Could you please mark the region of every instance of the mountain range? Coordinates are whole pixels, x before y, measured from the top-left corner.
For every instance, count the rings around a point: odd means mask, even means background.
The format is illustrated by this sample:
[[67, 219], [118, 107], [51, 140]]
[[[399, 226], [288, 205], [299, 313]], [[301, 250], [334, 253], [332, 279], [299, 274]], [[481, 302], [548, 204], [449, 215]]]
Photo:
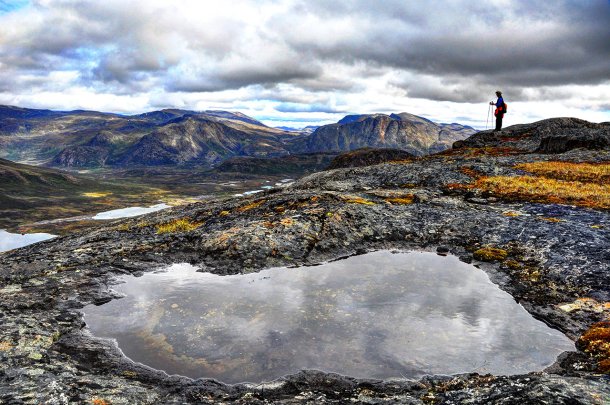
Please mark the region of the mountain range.
[[57, 111], [28, 109], [10, 106], [0, 106], [0, 157], [18, 162], [55, 167], [87, 168], [149, 166], [192, 166], [213, 167], [233, 157], [272, 158], [305, 153], [344, 152], [366, 147], [403, 149], [415, 155], [433, 153], [449, 148], [454, 141], [464, 139], [476, 132], [472, 128], [458, 124], [439, 124], [408, 113], [392, 114], [349, 115], [334, 124], [298, 131], [270, 127], [241, 113], [215, 110], [198, 111], [167, 109], [129, 116], [93, 111]]

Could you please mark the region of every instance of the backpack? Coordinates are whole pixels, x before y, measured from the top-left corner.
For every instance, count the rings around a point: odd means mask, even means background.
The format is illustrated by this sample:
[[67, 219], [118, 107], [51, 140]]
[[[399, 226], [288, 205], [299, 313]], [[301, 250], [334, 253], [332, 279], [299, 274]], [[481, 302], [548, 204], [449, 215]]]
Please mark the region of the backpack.
[[505, 101], [503, 104], [503, 113], [507, 113], [507, 104]]

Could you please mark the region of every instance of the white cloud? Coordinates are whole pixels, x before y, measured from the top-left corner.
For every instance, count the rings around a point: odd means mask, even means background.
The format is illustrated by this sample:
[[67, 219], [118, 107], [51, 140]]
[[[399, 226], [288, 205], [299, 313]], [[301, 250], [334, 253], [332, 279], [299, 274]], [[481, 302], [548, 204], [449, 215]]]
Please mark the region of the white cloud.
[[440, 8], [432, 4], [388, 0], [382, 3], [362, 1], [338, 2], [290, 0], [278, 1], [213, 1], [109, 0], [102, 2], [70, 0], [40, 0], [0, 15], [0, 103], [59, 109], [83, 108], [136, 113], [163, 107], [236, 109], [271, 122], [295, 122], [300, 125], [338, 120], [344, 112], [361, 113], [406, 111], [444, 122], [453, 121], [483, 127], [488, 102], [496, 88], [501, 88], [512, 107], [505, 121], [514, 123], [566, 115], [597, 121], [610, 121], [607, 97], [609, 87], [607, 62], [610, 56], [610, 4], [600, 1], [552, 4], [517, 1], [496, 1], [479, 4], [466, 1], [449, 3]]

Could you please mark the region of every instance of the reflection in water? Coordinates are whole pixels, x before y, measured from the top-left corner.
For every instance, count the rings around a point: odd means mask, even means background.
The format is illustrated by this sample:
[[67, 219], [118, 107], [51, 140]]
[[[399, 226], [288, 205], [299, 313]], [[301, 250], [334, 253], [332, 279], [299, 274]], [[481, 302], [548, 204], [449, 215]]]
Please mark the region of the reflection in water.
[[452, 257], [442, 257], [429, 253], [393, 253], [381, 251], [312, 267], [294, 269], [278, 268], [247, 275], [221, 276], [197, 272], [192, 266], [184, 264], [171, 266], [167, 272], [146, 274], [138, 278], [129, 276], [116, 288], [127, 296], [98, 307], [85, 307], [85, 318], [94, 335], [115, 338], [126, 355], [134, 360], [168, 372], [195, 377], [213, 377], [228, 383], [269, 380], [303, 369], [318, 369], [360, 377], [383, 378], [417, 377], [427, 374], [449, 374], [474, 371], [482, 373], [512, 374], [538, 370], [552, 363], [558, 354], [575, 348], [568, 338], [533, 318], [506, 293], [490, 282], [485, 273]]
[[6, 251], [29, 245], [38, 242], [53, 238], [57, 235], [45, 233], [20, 234], [10, 233], [4, 230], [0, 230], [0, 252]]
[[92, 219], [97, 220], [105, 220], [123, 218], [132, 217], [136, 216], [150, 213], [158, 211], [170, 207], [169, 205], [163, 203], [147, 207], [131, 207], [101, 212], [92, 217]]

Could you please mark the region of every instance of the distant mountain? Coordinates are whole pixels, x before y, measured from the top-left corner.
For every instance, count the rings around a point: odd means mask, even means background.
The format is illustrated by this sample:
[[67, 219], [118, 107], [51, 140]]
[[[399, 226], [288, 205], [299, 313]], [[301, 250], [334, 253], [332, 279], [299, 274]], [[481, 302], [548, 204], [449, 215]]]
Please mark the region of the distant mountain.
[[282, 145], [285, 140], [293, 138], [295, 134], [269, 127], [254, 119], [238, 112], [210, 110], [201, 112], [176, 109], [167, 109], [130, 116], [86, 111], [71, 111], [67, 112], [27, 109], [0, 105], [0, 156], [10, 160], [61, 167], [99, 167], [103, 166], [180, 164], [192, 161], [199, 164], [215, 164], [226, 158], [237, 155], [270, 156], [285, 155], [289, 153]]
[[296, 128], [285, 126], [280, 126], [275, 128], [280, 129], [284, 131], [295, 132], [310, 134], [314, 132], [320, 126], [307, 126], [303, 128]]
[[198, 115], [187, 115], [171, 122], [143, 137], [111, 163], [121, 166], [142, 165], [175, 165], [189, 163], [193, 164], [212, 165], [234, 156], [276, 157], [288, 154], [283, 143], [275, 132], [265, 132], [262, 128], [258, 131], [235, 127], [225, 122], [211, 120]]
[[318, 128], [307, 138], [296, 140], [292, 145], [292, 152], [341, 152], [354, 150], [366, 147], [379, 148], [392, 148], [404, 150], [415, 155], [422, 155], [437, 152], [451, 147], [452, 143], [458, 140], [464, 139], [476, 132], [473, 128], [457, 124], [438, 124], [424, 118], [407, 113], [386, 115], [382, 114], [358, 115], [348, 115], [335, 124], [327, 125]]
[[213, 110], [206, 110], [203, 114], [210, 116], [227, 119], [231, 120], [240, 121], [262, 127], [267, 127], [263, 123], [248, 116], [242, 113], [238, 112], [233, 112]]
[[309, 127], [296, 131], [284, 128], [273, 128], [241, 113], [215, 110], [197, 111], [177, 109], [167, 109], [129, 116], [91, 111], [62, 111], [36, 110], [0, 105], [0, 158], [39, 165], [82, 168], [174, 165], [196, 165], [213, 167], [232, 157], [243, 156], [270, 158], [294, 154], [327, 152], [338, 153], [365, 147], [402, 149], [417, 156], [447, 149], [455, 141], [463, 139], [475, 132], [472, 128], [457, 124], [437, 124], [427, 119], [406, 113], [396, 114], [348, 115], [335, 124], [318, 127]]
[[164, 109], [162, 110], [149, 112], [137, 115], [131, 116], [131, 118], [140, 119], [157, 123], [158, 124], [163, 124], [173, 119], [181, 117], [188, 114], [196, 114], [195, 111], [176, 109]]

